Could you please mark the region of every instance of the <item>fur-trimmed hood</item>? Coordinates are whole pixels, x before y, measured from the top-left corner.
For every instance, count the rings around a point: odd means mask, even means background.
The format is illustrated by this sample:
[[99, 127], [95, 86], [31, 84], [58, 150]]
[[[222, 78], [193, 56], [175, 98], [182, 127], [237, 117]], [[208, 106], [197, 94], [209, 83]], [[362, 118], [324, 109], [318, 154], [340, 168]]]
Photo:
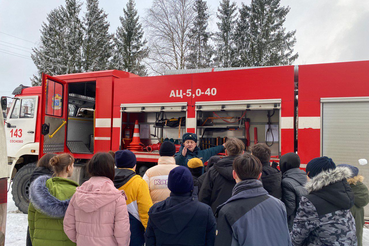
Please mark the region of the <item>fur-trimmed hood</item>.
[[46, 181], [52, 176], [47, 175], [43, 175], [34, 180], [31, 184], [30, 189], [30, 199], [33, 205], [36, 209], [49, 216], [55, 218], [63, 218], [68, 207], [70, 199], [62, 201], [53, 196], [49, 191], [46, 185]]
[[351, 170], [349, 168], [343, 167], [338, 167], [335, 169], [321, 172], [316, 176], [306, 183], [305, 187], [309, 193], [320, 190], [324, 187], [337, 182], [348, 179], [352, 174]]
[[314, 197], [318, 197], [325, 201], [336, 209], [340, 210], [344, 210], [349, 209], [353, 206], [354, 202], [354, 194], [351, 189], [350, 185], [348, 184], [347, 180], [352, 174], [350, 169], [345, 167], [337, 167], [336, 169], [324, 171], [316, 176], [305, 184], [305, 187], [310, 195], [306, 195], [311, 199]]

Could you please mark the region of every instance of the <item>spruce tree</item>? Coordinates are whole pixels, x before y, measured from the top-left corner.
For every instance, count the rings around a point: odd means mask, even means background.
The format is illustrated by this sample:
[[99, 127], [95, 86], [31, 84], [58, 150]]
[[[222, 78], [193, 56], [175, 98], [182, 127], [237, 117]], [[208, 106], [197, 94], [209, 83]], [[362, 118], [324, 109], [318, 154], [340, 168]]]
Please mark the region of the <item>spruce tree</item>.
[[115, 40], [115, 50], [113, 58], [111, 64], [111, 68], [118, 69], [133, 73], [142, 76], [146, 75], [146, 67], [142, 64], [142, 60], [148, 56], [148, 50], [145, 46], [146, 42], [143, 37], [144, 34], [142, 26], [139, 22], [139, 17], [136, 9], [134, 0], [129, 0], [126, 6], [126, 9], [123, 9], [123, 17], [120, 17], [121, 26], [117, 28]]
[[65, 50], [66, 54], [63, 57], [65, 63], [63, 63], [64, 67], [65, 74], [82, 72], [82, 53], [83, 35], [84, 31], [82, 22], [79, 16], [81, 9], [82, 4], [76, 0], [66, 0], [65, 15], [65, 22], [66, 26], [64, 31], [64, 40]]
[[33, 48], [33, 53], [31, 57], [37, 67], [38, 73], [31, 78], [32, 83], [33, 87], [41, 84], [41, 77], [42, 73], [53, 75], [60, 73], [61, 71], [59, 68], [60, 59], [62, 54], [62, 49], [61, 51], [63, 40], [62, 42], [63, 25], [60, 23], [62, 19], [62, 7], [58, 7], [50, 12], [47, 16], [47, 23], [43, 22], [41, 29], [41, 44], [38, 48]]
[[[294, 60], [298, 59], [298, 54], [294, 52], [293, 48], [296, 42], [295, 31], [286, 32], [285, 26], [283, 26], [290, 8], [280, 6], [280, 0], [252, 0], [251, 5], [247, 6], [243, 5], [240, 11], [241, 16], [237, 24], [236, 41], [238, 49], [237, 54], [239, 66], [268, 66], [292, 64]], [[249, 23], [249, 25], [244, 24]]]
[[103, 9], [99, 9], [99, 0], [87, 0], [87, 10], [86, 14], [84, 18], [84, 28], [85, 28], [83, 44], [83, 65], [84, 71], [95, 71], [104, 70], [108, 69], [109, 65], [109, 59], [111, 58], [113, 46], [112, 41], [112, 36], [109, 32], [109, 28], [110, 24], [107, 20], [107, 15]]
[[250, 22], [249, 24], [250, 18], [249, 19], [250, 11], [250, 7], [242, 3], [242, 5], [240, 9], [239, 10], [239, 18], [238, 18], [234, 37], [235, 45], [236, 46], [235, 53], [236, 58], [233, 64], [233, 66], [237, 67], [244, 66], [249, 66], [249, 57], [250, 42], [251, 44], [249, 37], [250, 39], [249, 31], [250, 33]]
[[193, 9], [195, 13], [195, 17], [193, 25], [190, 31], [189, 37], [190, 39], [189, 54], [187, 58], [187, 68], [192, 69], [205, 68], [211, 66], [211, 59], [214, 52], [212, 46], [208, 43], [211, 36], [210, 32], [207, 31], [209, 15], [207, 6], [206, 1], [200, 0], [196, 0], [195, 4]]
[[43, 22], [41, 30], [41, 43], [38, 47], [33, 49], [33, 53], [31, 56], [39, 72], [31, 78], [32, 85], [40, 85], [41, 81], [41, 74], [44, 73], [51, 75], [74, 73], [82, 72], [82, 51], [83, 29], [82, 24], [78, 16], [81, 9], [81, 4], [75, 0], [66, 0], [66, 7], [61, 6], [50, 12], [47, 17], [47, 23]]
[[217, 17], [219, 20], [217, 24], [219, 30], [216, 34], [215, 40], [216, 44], [216, 53], [217, 51], [216, 59], [216, 63], [218, 67], [230, 67], [233, 65], [234, 61], [235, 44], [234, 41], [235, 25], [237, 16], [237, 11], [236, 13], [237, 8], [235, 2], [230, 3], [230, 0], [222, 0], [218, 9]]

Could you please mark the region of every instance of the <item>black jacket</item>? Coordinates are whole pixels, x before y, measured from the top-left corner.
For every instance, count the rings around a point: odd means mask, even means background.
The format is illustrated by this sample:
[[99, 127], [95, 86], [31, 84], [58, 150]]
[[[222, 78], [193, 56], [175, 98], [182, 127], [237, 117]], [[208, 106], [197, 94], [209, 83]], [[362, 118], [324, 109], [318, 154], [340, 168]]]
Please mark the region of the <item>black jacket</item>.
[[151, 208], [149, 212], [149, 222], [145, 233], [146, 243], [147, 246], [173, 245], [204, 246], [214, 246], [216, 224], [214, 216], [209, 206], [198, 201], [196, 195], [190, 193], [182, 194], [175, 194], [171, 193], [170, 197], [165, 200], [155, 204]]
[[232, 172], [233, 168], [232, 167], [233, 161], [237, 156], [227, 156], [222, 159], [218, 162], [205, 174], [205, 178], [201, 186], [199, 197], [200, 201], [211, 206], [214, 214], [218, 206], [223, 203], [227, 201], [232, 195], [232, 190], [236, 183], [233, 177]]
[[288, 226], [289, 226], [289, 230], [292, 230], [293, 223], [296, 213], [298, 207], [302, 196], [307, 195], [307, 191], [304, 187], [307, 181], [306, 173], [298, 168], [288, 169], [283, 175], [282, 178], [282, 200], [286, 206]]
[[201, 175], [201, 176], [197, 178], [198, 189], [200, 192], [201, 188], [201, 187], [203, 183], [206, 176], [207, 172]]
[[346, 179], [350, 177], [351, 171], [345, 167], [338, 167], [335, 169], [322, 172], [306, 183], [305, 186], [309, 194], [302, 197], [294, 222], [293, 229], [291, 233], [291, 237], [293, 245], [315, 246], [326, 245], [357, 245], [355, 222], [350, 210], [354, 203], [354, 195]]
[[267, 163], [262, 163], [262, 173], [261, 180], [263, 184], [264, 189], [271, 195], [279, 199], [283, 198], [282, 197], [282, 190], [281, 186], [282, 174], [278, 169], [270, 166], [269, 162]]
[[249, 179], [237, 183], [233, 190], [233, 195], [227, 202], [218, 207], [217, 217], [217, 228], [218, 234], [216, 238], [215, 246], [228, 246], [232, 245], [247, 246], [290, 246], [291, 244], [286, 218], [286, 212], [284, 204], [279, 200], [269, 195], [266, 190], [262, 187], [262, 183], [258, 180], [254, 179]]
[[198, 168], [189, 168], [190, 171], [192, 175], [194, 183], [194, 187], [195, 186], [199, 187], [202, 185], [200, 183], [200, 186], [199, 185], [199, 180], [198, 182], [199, 177], [203, 174], [203, 169], [205, 168], [201, 167], [196, 167]]
[[32, 173], [31, 175], [30, 182], [31, 183], [37, 178], [40, 176], [45, 175], [47, 175], [52, 176], [53, 172], [53, 171], [45, 167], [36, 167]]

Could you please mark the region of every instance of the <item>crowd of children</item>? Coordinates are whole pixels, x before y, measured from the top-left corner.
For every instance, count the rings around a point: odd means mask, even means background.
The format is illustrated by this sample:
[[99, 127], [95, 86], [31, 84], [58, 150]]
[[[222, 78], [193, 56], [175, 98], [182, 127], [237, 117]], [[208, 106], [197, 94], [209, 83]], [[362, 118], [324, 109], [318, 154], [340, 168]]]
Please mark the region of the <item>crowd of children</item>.
[[[345, 164], [336, 166], [332, 159], [325, 157], [318, 157], [307, 163], [306, 172], [300, 169], [300, 159], [296, 153], [287, 153], [280, 158], [280, 170], [270, 164], [271, 150], [264, 144], [257, 144], [251, 147], [251, 153], [245, 153], [245, 144], [237, 138], [229, 138], [224, 145], [201, 151], [197, 146], [197, 134], [187, 133], [183, 136], [183, 145], [177, 154], [174, 144], [168, 141], [162, 144], [159, 153], [158, 165], [148, 169], [143, 177], [136, 174], [136, 157], [130, 150], [120, 150], [114, 153], [96, 153], [85, 167], [90, 178], [80, 186], [70, 179], [74, 169], [74, 158], [69, 154], [47, 154], [40, 159], [32, 175], [28, 216], [29, 228], [27, 238], [27, 245], [39, 246], [54, 245], [79, 245], [83, 246], [120, 245], [152, 246], [157, 245], [215, 245], [219, 246], [236, 245], [271, 245], [275, 246], [302, 245], [362, 245], [362, 239], [364, 220], [364, 207], [369, 201], [369, 194], [357, 167]], [[224, 151], [226, 156], [222, 158], [213, 155]], [[208, 160], [208, 167], [203, 166]]]

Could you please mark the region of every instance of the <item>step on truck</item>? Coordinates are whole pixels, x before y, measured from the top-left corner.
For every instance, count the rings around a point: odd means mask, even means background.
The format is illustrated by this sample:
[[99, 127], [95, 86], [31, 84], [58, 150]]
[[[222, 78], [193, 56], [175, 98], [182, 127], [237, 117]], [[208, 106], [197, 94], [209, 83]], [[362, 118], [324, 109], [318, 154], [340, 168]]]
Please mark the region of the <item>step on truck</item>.
[[[198, 146], [204, 149], [224, 143], [227, 137], [236, 137], [243, 140], [248, 149], [257, 142], [265, 143], [271, 148], [273, 160], [278, 162], [280, 156], [289, 152], [297, 152], [301, 159], [301, 168], [305, 168], [310, 159], [325, 155], [331, 157], [337, 164], [344, 163], [358, 166], [358, 159], [369, 159], [369, 131], [366, 126], [369, 119], [369, 61], [293, 66], [266, 67], [219, 71], [215, 69], [203, 70], [181, 71], [185, 74], [142, 77], [126, 72], [114, 70], [54, 76], [43, 75], [42, 87], [21, 88], [16, 92], [5, 123], [7, 138], [10, 174], [13, 180], [13, 199], [21, 211], [27, 212], [29, 177], [39, 157], [47, 153], [71, 153], [76, 159], [76, 170], [72, 178], [81, 183], [87, 178], [83, 167], [94, 154], [98, 152], [130, 148], [136, 120], [138, 123], [141, 147], [133, 151], [137, 158], [137, 170], [141, 175], [148, 168], [156, 164], [159, 157], [158, 150], [162, 141], [169, 140], [180, 146], [182, 133], [189, 132], [196, 133], [199, 138]], [[361, 173], [369, 178], [369, 170], [367, 166], [359, 168]]]

